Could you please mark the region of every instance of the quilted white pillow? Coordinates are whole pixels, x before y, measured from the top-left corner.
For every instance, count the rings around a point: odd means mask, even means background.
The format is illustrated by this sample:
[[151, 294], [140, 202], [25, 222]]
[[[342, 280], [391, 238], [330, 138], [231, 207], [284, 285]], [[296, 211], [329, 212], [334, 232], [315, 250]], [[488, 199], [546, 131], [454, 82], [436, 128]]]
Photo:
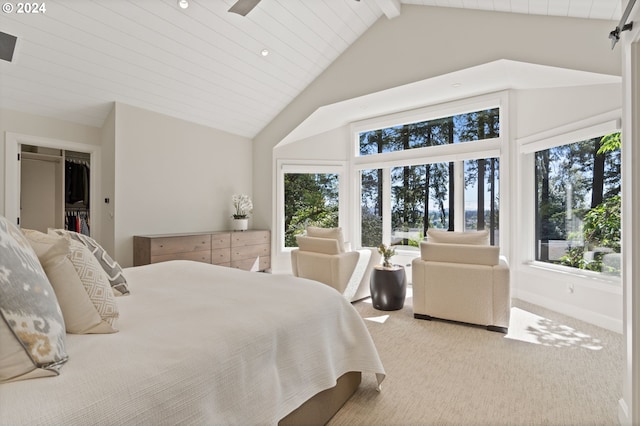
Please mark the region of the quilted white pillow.
[[61, 367], [68, 359], [65, 347], [65, 324], [56, 296], [38, 259], [29, 243], [20, 230], [0, 215], [0, 383], [4, 382], [58, 375]]
[[[110, 285], [104, 272], [98, 262], [84, 245], [65, 236], [46, 234], [33, 230], [22, 229], [25, 235], [38, 256], [55, 291], [64, 317], [67, 332], [78, 334], [99, 334], [116, 332], [115, 321], [118, 317], [118, 307]], [[52, 254], [60, 254], [60, 257], [52, 257]]]

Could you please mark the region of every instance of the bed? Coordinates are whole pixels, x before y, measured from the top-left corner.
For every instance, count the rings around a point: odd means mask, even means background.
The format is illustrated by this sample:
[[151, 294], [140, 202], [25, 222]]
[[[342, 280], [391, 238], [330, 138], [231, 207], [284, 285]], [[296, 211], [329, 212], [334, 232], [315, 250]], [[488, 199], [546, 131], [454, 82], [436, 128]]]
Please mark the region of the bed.
[[[66, 350], [68, 357], [57, 376], [0, 383], [0, 425], [62, 424], [66, 425], [167, 424], [247, 425], [289, 423], [325, 423], [360, 384], [360, 373], [375, 374], [379, 386], [385, 375], [378, 353], [362, 319], [348, 301], [332, 288], [317, 282], [285, 275], [254, 273], [191, 261], [172, 261], [123, 269], [131, 294], [117, 297], [119, 311], [118, 332], [106, 334], [66, 334]], [[337, 399], [328, 409], [324, 410], [325, 402]]]

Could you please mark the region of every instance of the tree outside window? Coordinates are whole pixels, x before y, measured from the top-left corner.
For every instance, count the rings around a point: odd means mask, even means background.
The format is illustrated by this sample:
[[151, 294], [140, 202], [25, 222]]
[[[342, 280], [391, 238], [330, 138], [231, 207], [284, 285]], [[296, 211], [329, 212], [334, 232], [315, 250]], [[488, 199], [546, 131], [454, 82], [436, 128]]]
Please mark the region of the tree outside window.
[[620, 232], [621, 176], [620, 133], [609, 135], [572, 143], [536, 152], [535, 157], [536, 197], [536, 260], [620, 276]]
[[307, 226], [330, 227], [337, 227], [339, 220], [339, 178], [338, 174], [322, 173], [286, 173], [284, 177], [285, 247], [298, 247], [295, 236], [303, 233]]

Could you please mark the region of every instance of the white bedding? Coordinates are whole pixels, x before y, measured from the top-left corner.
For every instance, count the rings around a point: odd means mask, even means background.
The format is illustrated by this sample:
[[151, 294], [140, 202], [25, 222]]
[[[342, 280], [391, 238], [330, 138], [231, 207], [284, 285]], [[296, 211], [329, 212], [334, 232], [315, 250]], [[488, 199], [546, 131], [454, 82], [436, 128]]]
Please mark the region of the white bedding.
[[319, 283], [289, 276], [252, 273], [197, 262], [173, 261], [124, 269], [132, 295], [117, 298], [120, 310], [119, 333], [98, 335], [67, 335], [68, 362], [57, 377], [28, 380], [0, 385], [0, 425], [38, 424], [75, 425], [169, 424], [228, 425], [273, 424], [318, 392], [335, 385], [338, 377], [349, 371], [376, 373], [379, 383], [384, 379], [384, 370], [368, 331], [356, 310], [334, 289]]

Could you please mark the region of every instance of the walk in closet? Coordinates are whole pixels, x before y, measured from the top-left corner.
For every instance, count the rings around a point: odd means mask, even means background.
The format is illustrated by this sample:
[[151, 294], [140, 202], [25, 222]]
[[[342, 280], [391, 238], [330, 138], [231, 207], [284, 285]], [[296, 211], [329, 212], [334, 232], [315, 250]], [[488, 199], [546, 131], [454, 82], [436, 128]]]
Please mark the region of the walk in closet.
[[90, 235], [90, 182], [90, 167], [91, 155], [87, 153], [22, 144], [20, 151], [20, 223], [21, 227], [47, 232], [47, 228], [63, 228]]

